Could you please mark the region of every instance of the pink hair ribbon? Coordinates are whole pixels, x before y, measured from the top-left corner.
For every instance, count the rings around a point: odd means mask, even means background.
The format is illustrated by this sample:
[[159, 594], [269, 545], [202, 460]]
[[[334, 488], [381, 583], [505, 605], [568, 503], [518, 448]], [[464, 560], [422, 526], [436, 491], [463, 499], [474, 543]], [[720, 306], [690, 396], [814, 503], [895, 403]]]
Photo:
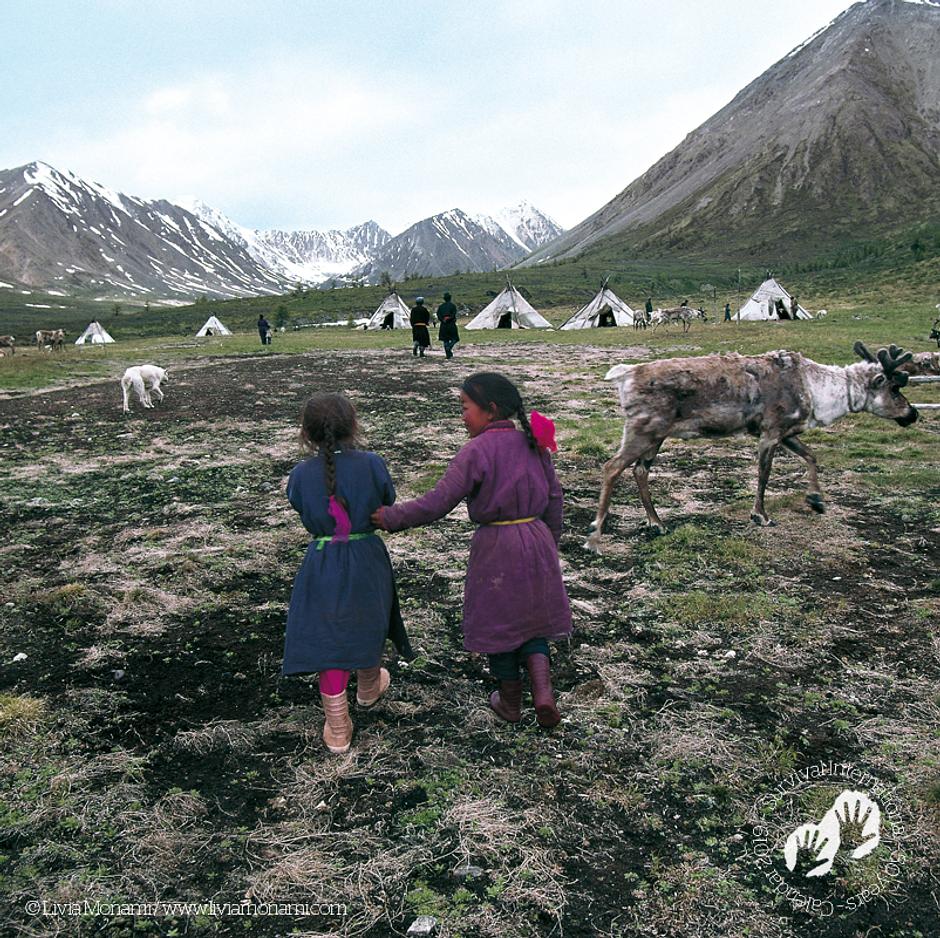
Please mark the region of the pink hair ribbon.
[[331, 495], [329, 501], [328, 514], [335, 520], [335, 528], [333, 537], [329, 543], [343, 542], [348, 541], [351, 530], [351, 522], [347, 512], [343, 506], [335, 496]]
[[558, 448], [555, 439], [555, 426], [552, 420], [544, 416], [537, 411], [532, 411], [530, 415], [530, 425], [537, 444], [541, 447], [552, 452], [557, 452]]

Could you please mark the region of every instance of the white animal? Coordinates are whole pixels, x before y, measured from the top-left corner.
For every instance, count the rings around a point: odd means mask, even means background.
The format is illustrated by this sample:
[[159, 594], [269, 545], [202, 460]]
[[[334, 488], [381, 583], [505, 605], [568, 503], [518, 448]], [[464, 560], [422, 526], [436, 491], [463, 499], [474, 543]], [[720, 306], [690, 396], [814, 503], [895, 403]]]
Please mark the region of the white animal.
[[823, 318], [828, 315], [828, 311], [825, 309], [821, 309], [817, 311], [816, 316], [818, 318]]
[[[150, 395], [151, 391], [157, 394], [162, 403], [164, 395], [160, 387], [161, 383], [168, 380], [168, 371], [153, 365], [142, 365], [127, 368], [121, 380], [123, 396], [123, 411], [126, 413], [130, 411], [129, 404], [129, 392], [132, 386], [137, 394], [140, 401], [145, 408], [153, 408], [153, 404]], [[145, 385], [149, 384], [149, 390]]]

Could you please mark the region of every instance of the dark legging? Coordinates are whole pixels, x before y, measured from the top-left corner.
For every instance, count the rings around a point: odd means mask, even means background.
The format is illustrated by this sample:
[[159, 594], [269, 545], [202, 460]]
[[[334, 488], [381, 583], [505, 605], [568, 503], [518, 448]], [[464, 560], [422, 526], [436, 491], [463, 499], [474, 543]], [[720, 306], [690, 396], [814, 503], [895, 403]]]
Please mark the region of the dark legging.
[[529, 640], [517, 649], [513, 651], [488, 655], [489, 661], [489, 668], [492, 676], [500, 680], [520, 680], [520, 665], [524, 663], [526, 658], [533, 654], [540, 654], [549, 655], [549, 647], [545, 638], [535, 638]]

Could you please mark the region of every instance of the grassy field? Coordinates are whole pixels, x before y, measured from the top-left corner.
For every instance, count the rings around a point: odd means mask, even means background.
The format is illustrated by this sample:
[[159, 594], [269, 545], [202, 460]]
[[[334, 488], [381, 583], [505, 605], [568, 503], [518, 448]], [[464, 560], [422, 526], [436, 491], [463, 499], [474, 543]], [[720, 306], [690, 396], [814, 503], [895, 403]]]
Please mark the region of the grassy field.
[[[682, 332], [465, 333], [454, 361], [411, 358], [407, 335], [311, 328], [277, 335], [268, 349], [251, 332], [223, 340], [157, 336], [53, 354], [26, 350], [0, 361], [0, 550], [6, 575], [0, 592], [0, 935], [379, 936], [402, 934], [418, 914], [434, 915], [441, 936], [726, 936], [927, 937], [936, 934], [940, 888], [940, 417], [927, 414], [907, 430], [867, 415], [804, 436], [818, 457], [828, 512], [815, 516], [804, 503], [804, 464], [779, 455], [767, 495], [776, 528], [757, 529], [747, 521], [756, 478], [755, 445], [744, 439], [668, 442], [650, 476], [668, 534], [649, 537], [632, 480], [619, 485], [600, 557], [580, 546], [596, 504], [600, 467], [620, 438], [616, 402], [602, 375], [612, 363], [717, 351], [790, 348], [825, 362], [849, 362], [853, 341], [928, 349], [929, 311], [910, 304], [853, 302], [830, 304], [827, 318], [809, 323], [707, 324]], [[461, 649], [461, 583], [472, 527], [462, 507], [434, 526], [387, 538], [417, 659], [391, 662], [393, 689], [375, 711], [353, 713], [357, 734], [347, 756], [329, 759], [322, 750], [315, 680], [279, 677], [286, 604], [307, 538], [283, 494], [286, 474], [299, 457], [295, 428], [302, 401], [314, 389], [343, 390], [357, 403], [369, 445], [387, 459], [402, 499], [431, 486], [464, 439], [454, 392], [466, 373], [501, 369], [519, 383], [528, 404], [557, 419], [560, 449], [555, 463], [567, 497], [561, 560], [576, 622], [573, 639], [556, 647], [554, 668], [564, 722], [552, 733], [539, 732], [530, 711], [517, 728], [502, 724], [488, 711], [486, 661]], [[782, 842], [797, 823], [820, 816], [841, 788], [876, 790], [883, 812], [882, 845], [858, 862], [840, 855], [830, 876], [812, 879], [783, 865]], [[214, 916], [205, 909], [139, 917], [107, 904], [150, 900], [237, 903], [244, 899], [325, 906], [282, 915]], [[117, 378], [127, 365], [145, 361], [171, 368], [164, 404], [122, 415]], [[865, 784], [802, 780], [793, 774], [832, 761], [869, 773]], [[911, 400], [940, 402], [940, 390], [911, 389]]]

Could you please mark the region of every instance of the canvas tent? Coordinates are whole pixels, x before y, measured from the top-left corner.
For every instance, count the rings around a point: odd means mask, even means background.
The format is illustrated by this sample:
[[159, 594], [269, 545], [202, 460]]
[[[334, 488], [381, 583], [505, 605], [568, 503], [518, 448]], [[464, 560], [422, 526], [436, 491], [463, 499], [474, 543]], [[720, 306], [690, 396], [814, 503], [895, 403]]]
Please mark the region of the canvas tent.
[[634, 322], [635, 312], [609, 288], [606, 279], [600, 289], [590, 302], [581, 308], [559, 327], [562, 330], [570, 330], [609, 326], [632, 326]]
[[794, 314], [792, 310], [793, 298], [775, 279], [771, 278], [764, 281], [733, 318], [738, 320], [749, 321], [788, 319], [810, 320], [812, 316], [799, 304]]
[[87, 343], [96, 344], [114, 343], [115, 341], [97, 321], [93, 321], [87, 326], [85, 330], [75, 343], [77, 345], [82, 345]]
[[551, 324], [532, 307], [508, 280], [507, 285], [499, 295], [465, 326], [466, 329], [525, 328], [552, 328]]
[[398, 294], [393, 291], [387, 295], [366, 324], [365, 329], [381, 329], [390, 313], [392, 318], [388, 320], [390, 328], [410, 328], [410, 310]]
[[229, 336], [233, 334], [216, 316], [212, 315], [197, 333], [197, 337], [201, 337], [213, 335], [218, 336]]

